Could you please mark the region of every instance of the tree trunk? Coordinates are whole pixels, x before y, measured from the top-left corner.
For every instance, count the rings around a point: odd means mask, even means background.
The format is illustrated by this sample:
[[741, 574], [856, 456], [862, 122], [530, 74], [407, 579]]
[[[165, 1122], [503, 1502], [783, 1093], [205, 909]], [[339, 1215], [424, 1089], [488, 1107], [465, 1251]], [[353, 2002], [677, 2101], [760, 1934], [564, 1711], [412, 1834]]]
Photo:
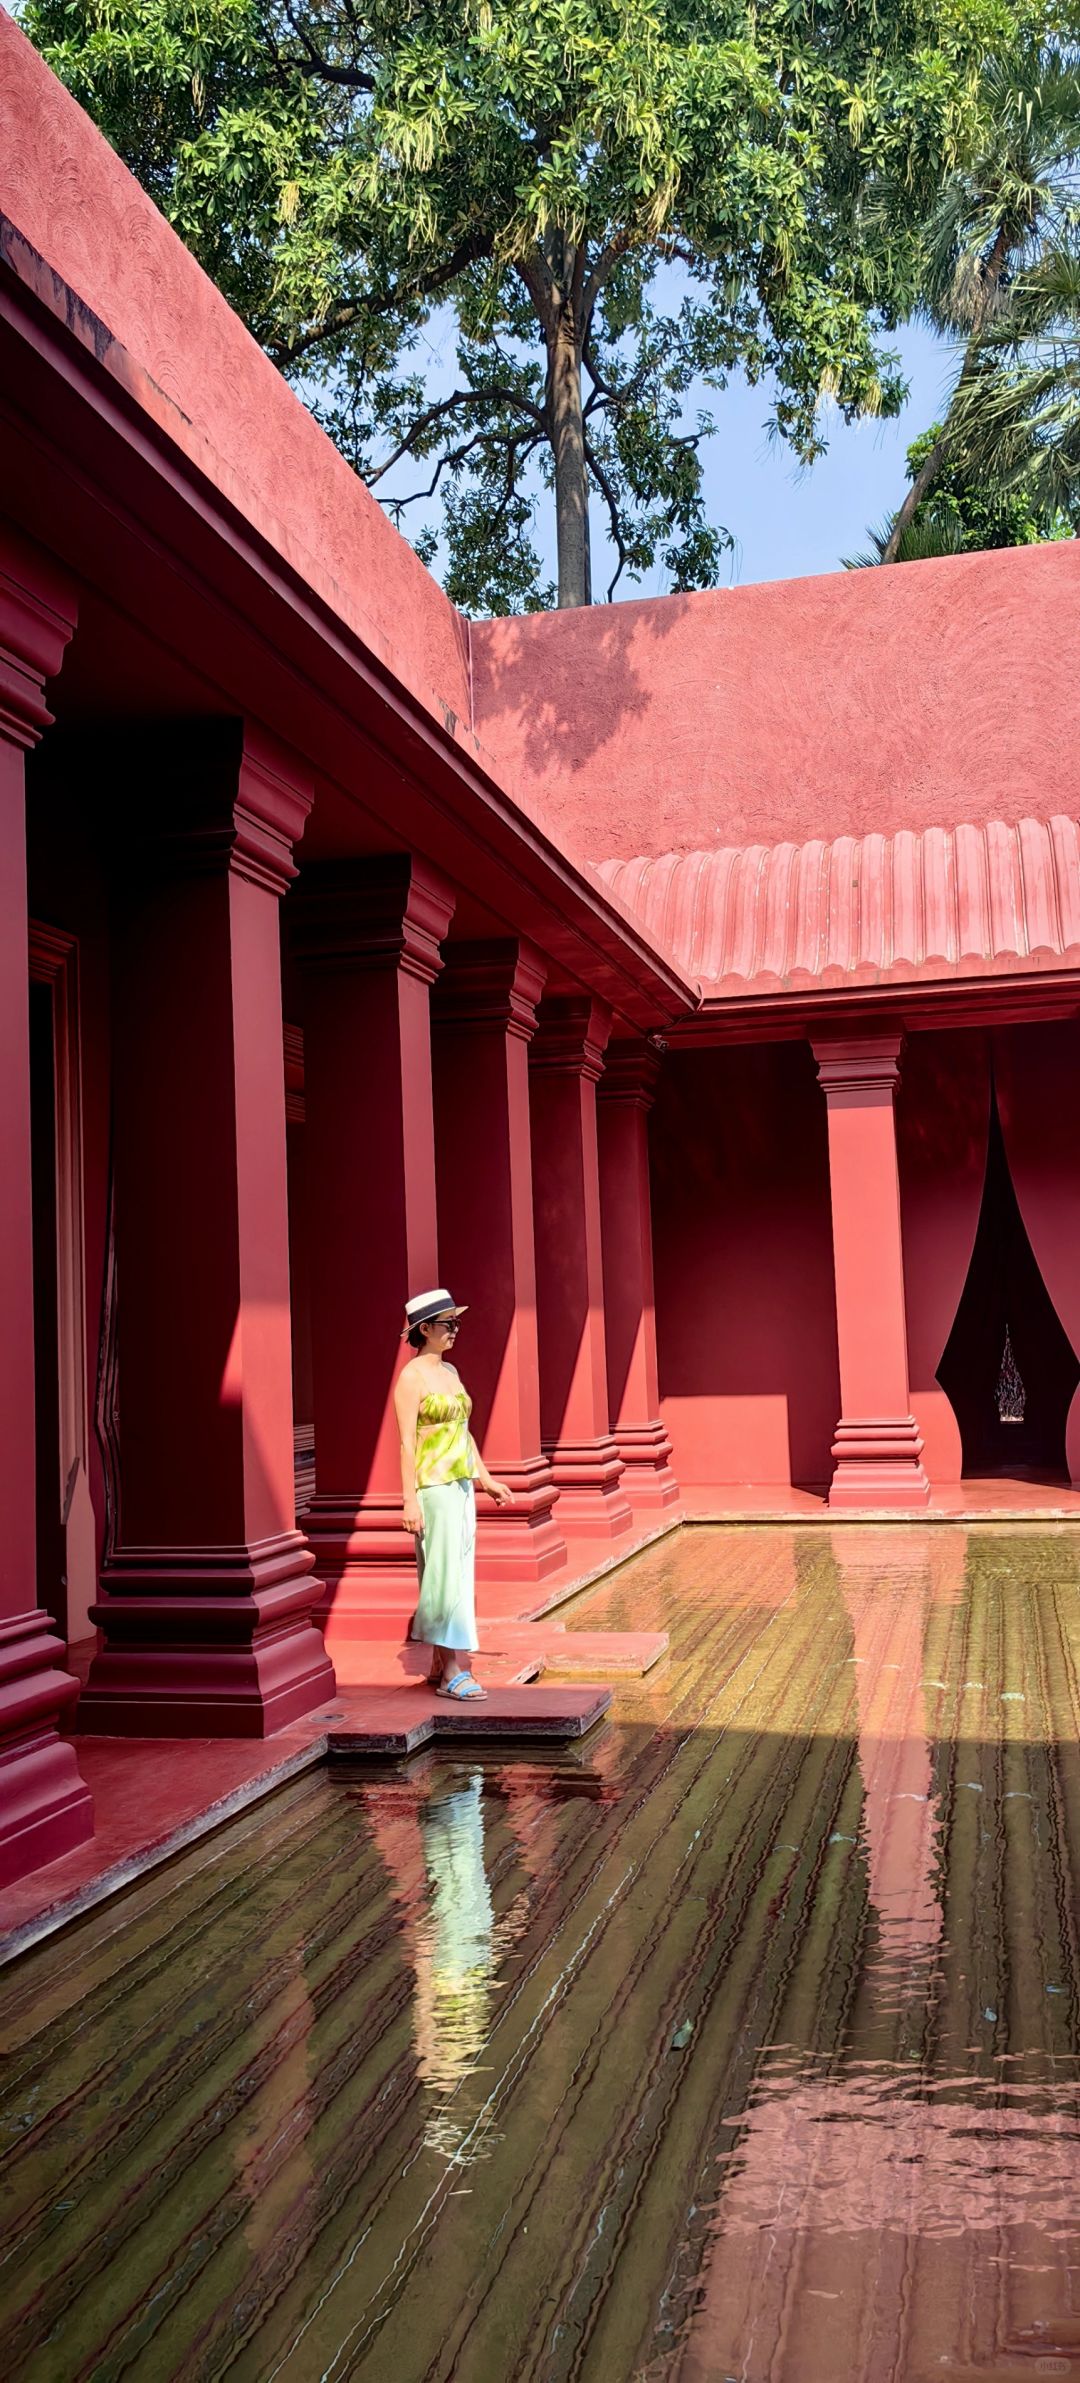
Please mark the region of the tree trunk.
[[562, 309], [549, 344], [549, 413], [555, 473], [559, 609], [590, 604], [591, 599], [587, 479], [582, 408], [580, 347], [569, 309]]
[[[1010, 241], [1005, 226], [1001, 224], [984, 270], [980, 298], [957, 383], [948, 410], [951, 414], [957, 398], [972, 377], [987, 316], [1010, 253]], [[949, 445], [950, 429], [948, 415], [940, 436], [924, 460], [898, 511], [880, 560], [882, 564], [894, 562], [905, 530], [938, 474]]]
[[[948, 429], [947, 424], [923, 461], [897, 513], [887, 542], [880, 558], [881, 564], [892, 563], [896, 560], [900, 542], [918, 507], [937, 476], [948, 445]], [[957, 387], [962, 384], [964, 376], [962, 371]]]

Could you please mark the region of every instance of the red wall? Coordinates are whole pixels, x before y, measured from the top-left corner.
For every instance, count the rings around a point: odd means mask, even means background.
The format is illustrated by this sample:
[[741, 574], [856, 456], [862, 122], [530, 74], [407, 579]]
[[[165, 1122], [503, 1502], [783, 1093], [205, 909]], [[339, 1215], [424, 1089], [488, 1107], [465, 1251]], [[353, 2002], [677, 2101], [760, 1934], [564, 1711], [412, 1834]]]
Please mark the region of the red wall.
[[[483, 624], [471, 631], [476, 732], [502, 763], [506, 783], [558, 840], [588, 860], [769, 842], [1073, 812], [1080, 695], [1074, 657], [1080, 628], [1080, 546], [1069, 542], [903, 566]], [[987, 734], [986, 689], [1008, 686]]]
[[90, 312], [70, 308], [71, 325], [145, 410], [331, 608], [440, 720], [469, 720], [467, 625], [108, 144], [6, 13], [0, 7], [0, 210]]
[[825, 1109], [808, 1044], [792, 1043], [676, 1054], [666, 1059], [650, 1127], [658, 1348], [662, 1416], [673, 1441], [673, 1466], [683, 1485], [731, 1482], [823, 1484], [830, 1474], [829, 1450], [839, 1407]]

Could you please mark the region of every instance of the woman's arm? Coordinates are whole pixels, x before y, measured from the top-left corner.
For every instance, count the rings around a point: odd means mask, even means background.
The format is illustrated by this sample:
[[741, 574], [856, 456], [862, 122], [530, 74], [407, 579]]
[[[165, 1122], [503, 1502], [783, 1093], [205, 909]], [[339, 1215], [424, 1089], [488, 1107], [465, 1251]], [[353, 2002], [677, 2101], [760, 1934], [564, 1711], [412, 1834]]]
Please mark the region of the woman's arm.
[[402, 1372], [395, 1387], [394, 1404], [399, 1433], [403, 1508], [403, 1527], [415, 1536], [423, 1535], [423, 1519], [416, 1488], [416, 1435], [421, 1392], [420, 1382], [409, 1364]]
[[502, 1507], [513, 1503], [513, 1493], [506, 1483], [493, 1479], [483, 1462], [474, 1438], [470, 1434], [470, 1445], [473, 1457], [473, 1478], [486, 1493], [492, 1497], [497, 1505]]

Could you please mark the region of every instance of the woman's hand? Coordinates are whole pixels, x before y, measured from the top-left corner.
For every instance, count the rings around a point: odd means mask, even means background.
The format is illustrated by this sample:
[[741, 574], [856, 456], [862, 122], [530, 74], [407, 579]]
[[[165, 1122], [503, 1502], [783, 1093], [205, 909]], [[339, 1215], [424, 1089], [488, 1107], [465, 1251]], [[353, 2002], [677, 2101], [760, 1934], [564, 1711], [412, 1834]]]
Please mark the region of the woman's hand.
[[504, 1482], [489, 1478], [484, 1484], [487, 1494], [491, 1496], [498, 1507], [502, 1508], [510, 1505], [514, 1502], [512, 1489]]
[[403, 1506], [402, 1521], [404, 1529], [415, 1537], [423, 1536], [424, 1525], [423, 1516], [418, 1499], [414, 1496], [405, 1498]]

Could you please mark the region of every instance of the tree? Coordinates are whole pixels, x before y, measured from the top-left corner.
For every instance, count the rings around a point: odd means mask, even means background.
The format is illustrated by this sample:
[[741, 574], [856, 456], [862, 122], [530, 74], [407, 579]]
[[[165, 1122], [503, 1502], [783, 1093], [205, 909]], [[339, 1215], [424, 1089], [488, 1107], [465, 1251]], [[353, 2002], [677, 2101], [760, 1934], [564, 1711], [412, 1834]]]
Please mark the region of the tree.
[[1005, 502], [1021, 500], [1064, 526], [1057, 534], [1075, 534], [1080, 525], [1080, 249], [1073, 235], [1053, 242], [1015, 284], [1008, 310], [982, 341], [979, 367], [954, 404], [953, 442], [959, 468], [970, 478], [998, 486]]
[[[909, 534], [948, 461], [969, 391], [978, 379], [987, 335], [1007, 322], [1018, 277], [1023, 282], [1045, 247], [1058, 241], [1075, 210], [1080, 188], [1080, 75], [1074, 50], [1057, 37], [1049, 42], [1027, 41], [1009, 54], [988, 57], [981, 73], [985, 120], [976, 152], [947, 178], [923, 234], [919, 300], [916, 310], [940, 332], [963, 342], [960, 370], [946, 419], [921, 446], [919, 462], [878, 557], [885, 564], [912, 554]], [[1013, 543], [993, 536], [984, 543]]]
[[870, 530], [871, 550], [843, 559], [846, 570], [880, 564], [886, 557], [895, 562], [919, 561], [950, 554], [1029, 544], [1072, 536], [1080, 518], [1080, 484], [1074, 489], [1071, 500], [1038, 484], [1028, 450], [1025, 467], [1007, 485], [997, 471], [981, 472], [960, 453], [955, 432], [950, 442], [943, 439], [943, 425], [935, 423], [907, 448], [908, 481], [915, 486], [929, 455], [938, 455], [933, 484], [896, 535], [896, 516], [891, 516], [878, 530]]
[[[555, 496], [559, 604], [590, 601], [589, 491], [602, 500], [619, 573], [640, 577], [659, 560], [676, 588], [713, 584], [729, 534], [706, 520], [699, 451], [714, 422], [691, 395], [721, 390], [734, 369], [774, 384], [773, 428], [805, 462], [823, 447], [822, 394], [845, 416], [899, 408], [904, 386], [881, 344], [907, 294], [918, 196], [972, 152], [980, 124], [979, 60], [1041, 0], [683, 0], [27, 0], [27, 28], [368, 482], [379, 487], [406, 459], [431, 470], [427, 487], [389, 495], [397, 515], [423, 495], [442, 498], [449, 593], [469, 608], [515, 609], [544, 603], [527, 477], [537, 466]], [[450, 308], [458, 370], [451, 388], [432, 393], [417, 347], [436, 309]], [[875, 181], [897, 194], [885, 235], [863, 197]]]

